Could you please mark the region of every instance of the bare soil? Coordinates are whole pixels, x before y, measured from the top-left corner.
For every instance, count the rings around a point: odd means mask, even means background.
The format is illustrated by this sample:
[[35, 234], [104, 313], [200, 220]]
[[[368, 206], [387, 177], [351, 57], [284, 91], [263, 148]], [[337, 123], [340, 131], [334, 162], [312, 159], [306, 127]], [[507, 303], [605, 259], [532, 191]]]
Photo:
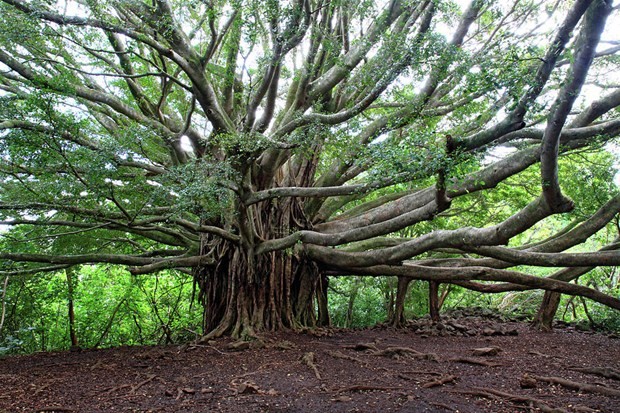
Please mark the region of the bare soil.
[[304, 334], [277, 334], [249, 343], [218, 340], [207, 344], [148, 347], [126, 347], [5, 357], [0, 360], [0, 412], [352, 412], [572, 412], [620, 412], [620, 339], [615, 335], [579, 331], [565, 326], [550, 333], [533, 330], [525, 323], [507, 322], [476, 316], [459, 316], [434, 325], [429, 320], [419, 320], [402, 329], [379, 327], [362, 330], [320, 330]]

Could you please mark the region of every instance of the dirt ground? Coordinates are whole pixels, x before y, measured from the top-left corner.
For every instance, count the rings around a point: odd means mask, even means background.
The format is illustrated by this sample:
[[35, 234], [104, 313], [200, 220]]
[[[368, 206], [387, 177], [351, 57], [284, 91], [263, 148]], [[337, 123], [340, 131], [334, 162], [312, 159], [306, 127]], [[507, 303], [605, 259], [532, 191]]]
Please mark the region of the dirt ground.
[[127, 347], [0, 358], [0, 412], [351, 412], [584, 412], [620, 412], [620, 339], [618, 335], [584, 332], [565, 326], [548, 333], [531, 330], [527, 324], [460, 314], [434, 326], [427, 320], [419, 320], [400, 330], [380, 327], [363, 330], [322, 330], [311, 333], [273, 335], [252, 343], [236, 343], [229, 340], [218, 340], [207, 344], [152, 347]]

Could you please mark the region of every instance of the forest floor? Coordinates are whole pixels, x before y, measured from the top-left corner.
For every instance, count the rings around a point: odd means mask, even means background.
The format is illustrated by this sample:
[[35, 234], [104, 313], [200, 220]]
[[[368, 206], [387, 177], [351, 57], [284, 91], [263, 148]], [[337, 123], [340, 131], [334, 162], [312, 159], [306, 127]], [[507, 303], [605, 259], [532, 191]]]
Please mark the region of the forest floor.
[[620, 339], [617, 335], [579, 331], [565, 324], [550, 334], [533, 330], [526, 324], [492, 317], [459, 313], [434, 325], [427, 319], [412, 321], [404, 330], [382, 327], [360, 330], [320, 330], [304, 334], [280, 334], [268, 336], [261, 341], [240, 343], [222, 339], [205, 344], [146, 347], [126, 347], [5, 357], [0, 359], [0, 412], [368, 412], [602, 412], [620, 412]]

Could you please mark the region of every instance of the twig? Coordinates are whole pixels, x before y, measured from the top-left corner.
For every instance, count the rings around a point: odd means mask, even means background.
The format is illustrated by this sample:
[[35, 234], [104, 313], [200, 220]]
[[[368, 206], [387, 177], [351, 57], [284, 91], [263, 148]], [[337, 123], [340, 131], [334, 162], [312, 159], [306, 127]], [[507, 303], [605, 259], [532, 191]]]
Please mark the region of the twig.
[[132, 394], [136, 392], [139, 388], [152, 381], [157, 377], [155, 374], [151, 374], [146, 377], [148, 378], [144, 380], [133, 386], [131, 386], [131, 389], [129, 393]]

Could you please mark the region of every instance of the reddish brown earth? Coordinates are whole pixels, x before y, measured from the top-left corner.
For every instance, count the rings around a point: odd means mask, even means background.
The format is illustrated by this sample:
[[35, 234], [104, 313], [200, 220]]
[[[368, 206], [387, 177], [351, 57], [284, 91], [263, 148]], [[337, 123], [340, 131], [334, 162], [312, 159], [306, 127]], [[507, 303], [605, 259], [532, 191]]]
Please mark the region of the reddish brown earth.
[[[620, 412], [620, 339], [614, 335], [582, 332], [566, 327], [549, 334], [532, 330], [524, 323], [494, 321], [477, 317], [448, 319], [434, 328], [424, 319], [404, 329], [375, 328], [366, 330], [328, 330], [307, 334], [273, 335], [248, 345], [219, 340], [208, 344], [159, 347], [128, 347], [0, 358], [0, 412], [383, 412], [525, 412], [532, 411], [563, 412]], [[601, 368], [595, 373], [575, 370], [579, 368]], [[494, 347], [477, 356], [474, 349]], [[579, 385], [581, 390], [569, 387]]]

